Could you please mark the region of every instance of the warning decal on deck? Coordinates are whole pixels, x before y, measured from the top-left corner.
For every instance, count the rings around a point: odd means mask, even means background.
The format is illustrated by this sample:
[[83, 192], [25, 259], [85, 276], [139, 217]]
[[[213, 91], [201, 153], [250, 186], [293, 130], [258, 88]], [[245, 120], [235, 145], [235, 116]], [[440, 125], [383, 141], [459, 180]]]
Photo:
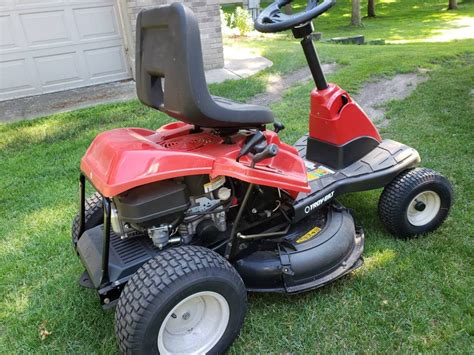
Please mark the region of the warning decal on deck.
[[296, 240], [296, 244], [297, 242], [299, 244], [309, 240], [318, 234], [321, 230], [321, 228], [316, 226], [316, 227], [313, 228], [305, 234]]
[[317, 165], [311, 162], [307, 161], [305, 161], [305, 165], [307, 169], [307, 177], [308, 181], [310, 181], [315, 180], [327, 175], [334, 174], [334, 171], [322, 165], [317, 166]]

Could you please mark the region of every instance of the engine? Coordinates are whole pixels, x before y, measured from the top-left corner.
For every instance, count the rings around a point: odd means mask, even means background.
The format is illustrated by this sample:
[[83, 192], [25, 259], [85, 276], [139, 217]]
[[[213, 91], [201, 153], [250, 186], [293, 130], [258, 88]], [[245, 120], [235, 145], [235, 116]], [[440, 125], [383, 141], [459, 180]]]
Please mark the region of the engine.
[[146, 235], [151, 238], [155, 246], [161, 249], [170, 244], [189, 244], [194, 238], [198, 238], [205, 244], [214, 242], [227, 229], [226, 212], [231, 202], [232, 190], [225, 186], [226, 180], [224, 176], [210, 181], [208, 175], [188, 177], [175, 180], [167, 180], [135, 188], [124, 193], [113, 199], [113, 207], [111, 215], [111, 224], [114, 232], [124, 238], [128, 238], [138, 235]]

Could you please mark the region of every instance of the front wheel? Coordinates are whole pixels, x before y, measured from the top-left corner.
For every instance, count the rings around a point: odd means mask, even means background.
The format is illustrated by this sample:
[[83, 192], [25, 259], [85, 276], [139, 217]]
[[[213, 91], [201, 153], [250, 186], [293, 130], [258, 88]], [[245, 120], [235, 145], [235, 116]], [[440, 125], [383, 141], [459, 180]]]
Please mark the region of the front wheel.
[[121, 295], [116, 310], [116, 331], [120, 350], [124, 353], [137, 354], [177, 354], [190, 354], [223, 353], [232, 343], [239, 334], [246, 313], [246, 290], [242, 280], [234, 268], [220, 255], [206, 248], [194, 246], [185, 246], [168, 249], [164, 251], [141, 267], [128, 282]]
[[453, 196], [453, 191], [450, 182], [444, 177], [438, 173], [430, 169], [422, 168], [415, 169], [406, 171], [397, 176], [390, 184], [385, 187], [380, 198], [378, 207], [380, 219], [387, 229], [393, 234], [398, 237], [407, 238], [428, 233], [437, 229], [444, 221], [447, 217], [452, 204]]

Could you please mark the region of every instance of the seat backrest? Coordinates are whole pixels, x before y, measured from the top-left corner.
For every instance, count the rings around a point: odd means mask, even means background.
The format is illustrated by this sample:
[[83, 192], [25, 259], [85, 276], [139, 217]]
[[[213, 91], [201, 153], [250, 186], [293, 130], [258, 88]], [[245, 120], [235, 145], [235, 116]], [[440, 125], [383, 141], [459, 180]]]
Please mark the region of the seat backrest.
[[[196, 18], [190, 9], [179, 3], [142, 10], [139, 14], [137, 20], [136, 61], [136, 85], [138, 98], [146, 105], [160, 110], [180, 120], [197, 125], [203, 114], [198, 106], [207, 105], [211, 99], [207, 86], [204, 71], [199, 27]], [[161, 78], [165, 79], [164, 85]]]

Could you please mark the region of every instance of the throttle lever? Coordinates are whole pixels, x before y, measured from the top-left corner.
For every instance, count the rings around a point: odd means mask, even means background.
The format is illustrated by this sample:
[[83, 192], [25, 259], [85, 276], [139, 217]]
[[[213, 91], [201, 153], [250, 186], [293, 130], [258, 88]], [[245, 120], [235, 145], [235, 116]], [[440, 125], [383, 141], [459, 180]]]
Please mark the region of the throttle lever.
[[257, 131], [254, 135], [247, 139], [247, 140], [242, 147], [238, 155], [236, 160], [239, 161], [239, 159], [243, 156], [247, 155], [252, 149], [253, 148], [263, 142], [266, 141], [266, 137], [264, 135], [261, 131]]
[[279, 147], [275, 144], [273, 143], [269, 145], [263, 150], [263, 151], [254, 155], [252, 159], [251, 168], [254, 168], [257, 163], [268, 158], [269, 158], [273, 157], [277, 155], [279, 151]]

